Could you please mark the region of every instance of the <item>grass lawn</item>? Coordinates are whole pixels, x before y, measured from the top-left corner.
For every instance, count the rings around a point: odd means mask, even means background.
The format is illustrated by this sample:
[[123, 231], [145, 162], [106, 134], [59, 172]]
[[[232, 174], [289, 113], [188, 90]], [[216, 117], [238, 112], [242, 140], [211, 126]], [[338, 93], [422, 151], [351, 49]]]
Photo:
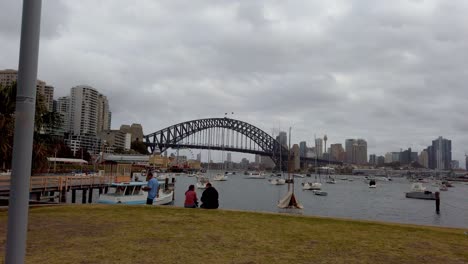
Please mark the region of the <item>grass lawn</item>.
[[[190, 209], [166, 207], [88, 205], [75, 205], [32, 208], [30, 214], [26, 263], [219, 263], [431, 263], [468, 263], [468, 236], [458, 229], [392, 224], [310, 217], [217, 210]], [[0, 262], [4, 260], [6, 234], [7, 212], [3, 210], [0, 214]]]

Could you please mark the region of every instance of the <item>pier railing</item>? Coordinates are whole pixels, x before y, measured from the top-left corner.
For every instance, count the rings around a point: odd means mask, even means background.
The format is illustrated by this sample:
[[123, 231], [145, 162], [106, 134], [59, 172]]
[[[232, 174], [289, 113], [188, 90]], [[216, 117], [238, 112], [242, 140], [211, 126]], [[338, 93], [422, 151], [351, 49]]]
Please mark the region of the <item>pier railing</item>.
[[[101, 187], [116, 182], [129, 181], [131, 177], [125, 176], [102, 176], [85, 175], [81, 176], [30, 176], [30, 191], [37, 190], [47, 191], [51, 190], [55, 190], [59, 191], [66, 190], [68, 191], [70, 188]], [[9, 191], [10, 187], [10, 176], [2, 176], [0, 179], [0, 191]]]

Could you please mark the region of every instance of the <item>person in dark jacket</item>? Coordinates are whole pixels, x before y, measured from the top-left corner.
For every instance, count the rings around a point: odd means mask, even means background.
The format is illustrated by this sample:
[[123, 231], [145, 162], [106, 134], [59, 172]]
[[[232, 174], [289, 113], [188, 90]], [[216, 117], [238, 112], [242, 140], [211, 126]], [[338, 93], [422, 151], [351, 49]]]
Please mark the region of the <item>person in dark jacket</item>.
[[218, 194], [217, 190], [213, 187], [212, 187], [211, 183], [207, 183], [206, 186], [206, 188], [202, 194], [201, 200], [202, 204], [200, 207], [202, 208], [209, 209], [217, 209], [219, 206], [218, 198]]

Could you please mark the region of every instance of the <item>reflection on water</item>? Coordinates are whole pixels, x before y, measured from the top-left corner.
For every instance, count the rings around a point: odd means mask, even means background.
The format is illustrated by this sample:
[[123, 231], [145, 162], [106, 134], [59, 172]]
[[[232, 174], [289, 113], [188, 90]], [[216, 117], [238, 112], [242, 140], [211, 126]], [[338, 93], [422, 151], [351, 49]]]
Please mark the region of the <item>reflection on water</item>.
[[[328, 196], [316, 196], [310, 191], [302, 191], [301, 183], [307, 181], [314, 181], [313, 178], [296, 179], [294, 187], [296, 197], [304, 205], [303, 215], [311, 215], [373, 220], [430, 225], [435, 225], [468, 228], [468, 185], [461, 183], [455, 183], [454, 187], [445, 192], [441, 192], [441, 207], [440, 215], [435, 214], [435, 201], [411, 199], [406, 198], [404, 193], [410, 189], [410, 184], [405, 178], [394, 178], [394, 181], [388, 182], [378, 181], [375, 189], [368, 188], [362, 177], [344, 176], [338, 176], [335, 184], [326, 184], [322, 178], [322, 190], [328, 192]], [[268, 181], [268, 176], [264, 179], [246, 179], [241, 171], [234, 175], [229, 175], [229, 181], [212, 181], [214, 187], [218, 190], [220, 197], [220, 208], [270, 212], [279, 212], [276, 204], [288, 190], [288, 185], [271, 185]], [[190, 184], [196, 184], [196, 178], [182, 175], [176, 177], [175, 201], [173, 205], [182, 207], [184, 202], [184, 194]], [[77, 191], [77, 203], [81, 202], [80, 192]], [[93, 200], [97, 201], [98, 196], [97, 189], [93, 196]], [[197, 189], [197, 194], [200, 199], [203, 190]], [[220, 172], [210, 172], [208, 176], [212, 177]], [[354, 181], [339, 180], [344, 177]], [[429, 189], [433, 187], [429, 184], [425, 184]], [[72, 200], [69, 196], [67, 201]]]

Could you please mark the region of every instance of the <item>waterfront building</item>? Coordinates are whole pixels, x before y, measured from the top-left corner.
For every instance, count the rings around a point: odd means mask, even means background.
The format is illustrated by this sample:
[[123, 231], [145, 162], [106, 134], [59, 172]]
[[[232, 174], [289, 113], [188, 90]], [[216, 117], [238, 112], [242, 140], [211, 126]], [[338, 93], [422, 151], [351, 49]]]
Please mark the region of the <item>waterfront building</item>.
[[[44, 104], [46, 108], [49, 112], [53, 111], [53, 103], [54, 87], [46, 84], [46, 82], [37, 79], [36, 84], [37, 93], [41, 94], [44, 100]], [[17, 81], [18, 74], [17, 70], [10, 69], [6, 69], [4, 70], [0, 70], [0, 86], [10, 86], [15, 82]]]
[[106, 96], [102, 95], [103, 94], [98, 94], [98, 99], [97, 104], [98, 102], [97, 113], [97, 132], [108, 130], [110, 130], [111, 124], [111, 113], [109, 109], [109, 104]]
[[307, 147], [307, 145], [305, 141], [301, 141], [299, 144], [300, 152], [300, 156], [302, 157], [306, 157]]
[[460, 168], [459, 163], [459, 161], [457, 160], [452, 160], [451, 163], [451, 169], [458, 169]]
[[401, 152], [392, 152], [392, 162], [400, 162], [400, 156]]
[[377, 163], [377, 156], [374, 154], [370, 154], [369, 157], [369, 164], [372, 165], [376, 165]]
[[313, 148], [307, 148], [306, 151], [306, 157], [311, 158], [317, 157], [316, 156], [316, 154], [315, 147], [311, 147]]
[[399, 160], [401, 164], [410, 164], [413, 162], [418, 161], [418, 156], [417, 152], [412, 152], [410, 147], [406, 150], [401, 152], [399, 156], [400, 160]]
[[315, 147], [316, 155], [319, 159], [320, 158], [323, 156], [323, 139], [321, 138], [316, 138], [315, 141]]
[[[73, 153], [76, 158], [77, 152], [80, 148], [84, 148], [85, 149], [91, 154], [96, 154], [102, 151], [101, 146], [101, 140], [95, 135], [78, 135], [68, 134], [68, 136], [64, 139], [65, 143], [69, 146]], [[109, 149], [107, 149], [103, 148], [105, 152], [109, 153]]]

